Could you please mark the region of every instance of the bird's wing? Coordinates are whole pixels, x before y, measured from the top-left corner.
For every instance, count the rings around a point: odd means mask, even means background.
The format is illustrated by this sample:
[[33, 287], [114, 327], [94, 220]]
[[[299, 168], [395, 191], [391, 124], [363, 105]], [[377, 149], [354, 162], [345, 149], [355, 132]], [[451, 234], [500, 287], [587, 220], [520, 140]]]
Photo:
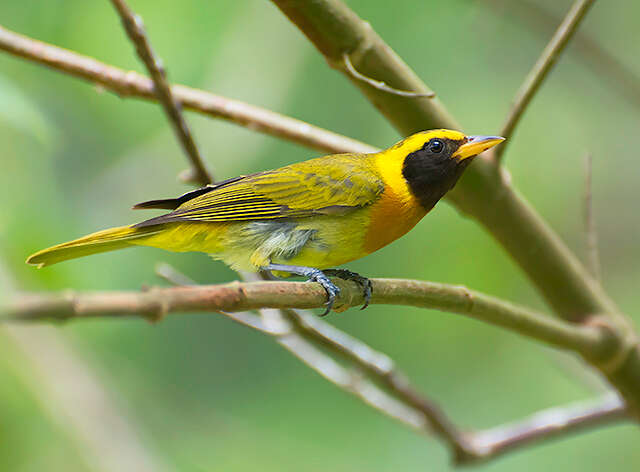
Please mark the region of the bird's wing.
[[[272, 219], [292, 217], [306, 217], [319, 214], [335, 214], [372, 204], [384, 190], [384, 183], [365, 156], [355, 155], [334, 155], [311, 160], [274, 170], [233, 179], [212, 187], [202, 194], [194, 190], [195, 197], [184, 201], [184, 195], [178, 207], [172, 213], [148, 220], [135, 226], [141, 226], [180, 221], [216, 222]], [[140, 208], [148, 208], [154, 205], [140, 204]]]

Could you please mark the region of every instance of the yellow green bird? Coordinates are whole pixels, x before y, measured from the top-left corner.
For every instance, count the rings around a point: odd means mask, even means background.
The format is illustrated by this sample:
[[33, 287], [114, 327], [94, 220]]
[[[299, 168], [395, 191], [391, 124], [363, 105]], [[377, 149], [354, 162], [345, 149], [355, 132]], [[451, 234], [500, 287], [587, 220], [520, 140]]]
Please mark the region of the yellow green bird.
[[191, 251], [205, 252], [235, 269], [249, 271], [272, 271], [303, 276], [322, 285], [328, 296], [327, 313], [340, 289], [327, 277], [334, 276], [358, 281], [365, 291], [365, 307], [371, 294], [371, 286], [367, 278], [346, 270], [324, 270], [368, 255], [397, 239], [413, 228], [456, 183], [473, 157], [503, 141], [499, 136], [467, 136], [457, 131], [439, 129], [417, 133], [380, 152], [368, 154], [336, 154], [317, 158], [276, 169], [238, 177], [200, 188], [173, 199], [155, 200], [135, 205], [134, 209], [168, 209], [172, 212], [133, 225], [108, 229], [37, 252], [27, 259], [27, 263], [42, 267], [82, 256], [134, 246], [150, 246], [178, 252]]

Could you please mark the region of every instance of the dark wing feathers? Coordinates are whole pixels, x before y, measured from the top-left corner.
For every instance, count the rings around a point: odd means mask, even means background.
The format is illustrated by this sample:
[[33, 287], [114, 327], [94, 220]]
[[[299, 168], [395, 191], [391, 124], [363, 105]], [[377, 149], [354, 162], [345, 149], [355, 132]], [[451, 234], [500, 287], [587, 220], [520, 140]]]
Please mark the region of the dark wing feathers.
[[171, 213], [151, 219], [135, 226], [140, 227], [179, 221], [212, 222], [259, 220], [310, 216], [318, 214], [331, 214], [369, 205], [375, 201], [384, 189], [384, 184], [365, 157], [354, 155], [336, 155], [310, 160], [275, 170], [240, 177], [194, 191], [172, 200], [159, 200], [139, 204], [134, 208], [168, 208], [176, 210]]
[[240, 176], [203, 187], [186, 193], [176, 198], [170, 199], [153, 200], [140, 203], [133, 206], [133, 209], [169, 209], [174, 210], [184, 203], [197, 197], [204, 194], [238, 181], [244, 178], [246, 176]]

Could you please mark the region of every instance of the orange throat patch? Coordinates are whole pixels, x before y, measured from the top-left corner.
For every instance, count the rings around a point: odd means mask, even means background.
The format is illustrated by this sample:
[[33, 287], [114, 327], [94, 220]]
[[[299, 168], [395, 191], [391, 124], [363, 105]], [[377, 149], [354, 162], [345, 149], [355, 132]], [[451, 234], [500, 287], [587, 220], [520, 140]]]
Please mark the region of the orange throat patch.
[[387, 186], [380, 198], [371, 208], [371, 221], [366, 234], [364, 242], [364, 249], [367, 253], [371, 253], [383, 247], [404, 235], [410, 230], [425, 216], [427, 212], [412, 195], [403, 195], [404, 199], [400, 196], [389, 186]]

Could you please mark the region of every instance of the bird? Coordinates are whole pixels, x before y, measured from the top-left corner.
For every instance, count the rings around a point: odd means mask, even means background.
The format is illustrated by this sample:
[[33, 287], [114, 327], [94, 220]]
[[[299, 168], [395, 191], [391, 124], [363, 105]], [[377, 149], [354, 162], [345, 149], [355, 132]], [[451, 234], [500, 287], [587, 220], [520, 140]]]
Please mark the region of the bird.
[[321, 284], [327, 295], [325, 315], [330, 311], [340, 290], [329, 278], [334, 277], [356, 281], [364, 291], [364, 309], [368, 304], [373, 290], [369, 279], [346, 269], [331, 269], [375, 252], [405, 234], [416, 225], [457, 182], [474, 157], [503, 141], [501, 136], [474, 136], [446, 128], [417, 132], [381, 152], [332, 154], [265, 171], [224, 180], [186, 193], [176, 198], [147, 201], [134, 205], [133, 209], [163, 209], [171, 212], [132, 225], [111, 228], [42, 250], [30, 256], [26, 262], [40, 268], [70, 259], [135, 246], [149, 246], [177, 252], [196, 251], [206, 253], [237, 270], [270, 272], [282, 276], [297, 275]]

